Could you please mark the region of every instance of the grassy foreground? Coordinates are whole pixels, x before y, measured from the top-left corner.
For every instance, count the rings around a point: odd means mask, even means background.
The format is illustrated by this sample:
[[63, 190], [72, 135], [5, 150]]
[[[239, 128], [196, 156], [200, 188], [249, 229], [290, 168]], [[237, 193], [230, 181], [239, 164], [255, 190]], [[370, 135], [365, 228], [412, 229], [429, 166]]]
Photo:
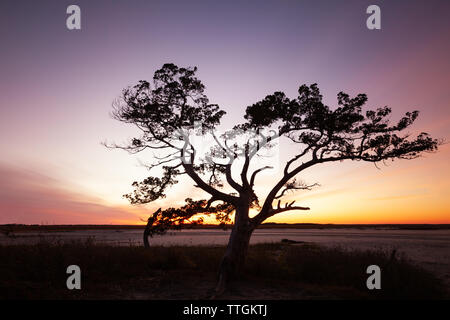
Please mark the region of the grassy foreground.
[[[84, 243], [42, 243], [31, 245], [0, 246], [0, 299], [205, 299], [210, 295], [215, 283], [216, 272], [225, 247], [193, 246], [152, 247], [148, 249], [141, 247], [117, 247], [96, 245], [89, 241]], [[241, 278], [231, 284], [230, 289], [220, 298], [227, 299], [439, 299], [446, 298], [445, 289], [441, 281], [432, 274], [416, 266], [403, 257], [392, 258], [391, 253], [379, 251], [350, 251], [337, 248], [329, 249], [307, 244], [298, 245], [280, 244], [258, 244], [250, 247], [246, 266]], [[68, 290], [66, 286], [66, 267], [72, 264], [80, 266], [82, 274], [82, 290]], [[374, 263], [382, 268], [381, 290], [368, 290], [366, 286], [366, 267]]]

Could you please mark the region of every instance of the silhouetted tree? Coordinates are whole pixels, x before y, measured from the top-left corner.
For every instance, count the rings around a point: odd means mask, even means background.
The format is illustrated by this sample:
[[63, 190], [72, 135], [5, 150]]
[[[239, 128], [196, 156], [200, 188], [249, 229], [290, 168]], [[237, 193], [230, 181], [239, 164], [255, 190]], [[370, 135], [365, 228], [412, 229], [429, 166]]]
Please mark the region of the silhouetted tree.
[[[149, 170], [158, 167], [163, 170], [159, 177], [151, 176], [140, 182], [133, 182], [134, 191], [126, 196], [132, 204], [144, 204], [165, 197], [168, 188], [177, 183], [177, 177], [185, 175], [192, 179], [195, 186], [210, 194], [208, 199], [195, 201], [188, 198], [185, 206], [157, 211], [150, 216], [144, 237], [145, 244], [149, 235], [163, 233], [169, 228], [192, 224], [202, 223], [205, 215], [214, 215], [222, 223], [230, 222], [233, 213], [234, 219], [230, 238], [219, 271], [218, 292], [222, 292], [228, 280], [237, 274], [243, 265], [252, 233], [263, 221], [281, 212], [310, 209], [290, 203], [280, 204], [288, 191], [309, 189], [314, 186], [296, 180], [297, 175], [308, 168], [320, 164], [345, 160], [378, 162], [390, 159], [414, 159], [422, 153], [436, 150], [439, 143], [425, 132], [412, 139], [399, 133], [411, 125], [418, 116], [418, 111], [408, 112], [395, 124], [389, 123], [390, 108], [385, 107], [363, 112], [362, 107], [368, 99], [364, 93], [352, 98], [341, 91], [337, 96], [338, 107], [331, 109], [322, 102], [322, 97], [316, 84], [299, 86], [297, 99], [290, 99], [282, 92], [276, 92], [246, 108], [245, 121], [218, 137], [214, 131], [225, 112], [219, 109], [218, 105], [210, 104], [204, 92], [205, 87], [195, 75], [197, 68], [180, 68], [173, 64], [166, 64], [155, 72], [152, 85], [147, 81], [140, 81], [137, 85], [125, 89], [119, 99], [115, 101], [113, 114], [116, 119], [136, 126], [141, 134], [124, 146], [110, 145], [135, 153], [145, 150], [153, 150], [155, 162], [148, 166]], [[271, 148], [279, 137], [286, 137], [299, 146], [289, 151], [296, 153], [285, 165], [282, 174], [261, 202], [255, 192], [255, 178], [262, 171], [272, 167], [267, 166], [251, 169], [252, 160], [264, 149]], [[201, 157], [193, 141], [195, 137], [208, 136], [215, 142]], [[240, 179], [236, 180], [232, 174], [232, 169], [239, 173]], [[252, 207], [257, 213], [253, 217], [248, 213]]]

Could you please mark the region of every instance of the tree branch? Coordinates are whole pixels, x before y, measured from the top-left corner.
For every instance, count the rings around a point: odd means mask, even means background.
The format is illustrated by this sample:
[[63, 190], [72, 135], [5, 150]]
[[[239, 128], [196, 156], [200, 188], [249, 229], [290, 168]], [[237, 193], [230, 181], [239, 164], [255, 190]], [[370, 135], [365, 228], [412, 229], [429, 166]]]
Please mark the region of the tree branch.
[[263, 167], [258, 169], [253, 172], [251, 176], [250, 183], [250, 187], [253, 187], [254, 185], [255, 179], [257, 174], [262, 171], [266, 169], [273, 169], [273, 167], [271, 166], [265, 166]]

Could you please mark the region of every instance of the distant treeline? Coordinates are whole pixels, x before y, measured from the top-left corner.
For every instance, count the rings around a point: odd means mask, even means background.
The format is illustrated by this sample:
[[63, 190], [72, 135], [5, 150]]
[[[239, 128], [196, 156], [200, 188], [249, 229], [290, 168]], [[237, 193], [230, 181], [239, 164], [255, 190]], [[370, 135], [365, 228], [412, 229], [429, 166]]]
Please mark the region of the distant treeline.
[[[326, 224], [304, 223], [265, 223], [258, 227], [261, 229], [272, 228], [303, 229], [379, 229], [402, 230], [439, 230], [450, 229], [450, 224]], [[144, 225], [60, 225], [43, 225], [33, 224], [29, 225], [25, 224], [4, 224], [0, 226], [0, 233], [7, 234], [13, 232], [40, 231], [49, 231], [58, 232], [81, 230], [116, 230], [120, 229], [139, 230], [144, 228]], [[202, 225], [187, 225], [185, 229], [230, 229], [233, 225], [221, 225], [206, 224]]]

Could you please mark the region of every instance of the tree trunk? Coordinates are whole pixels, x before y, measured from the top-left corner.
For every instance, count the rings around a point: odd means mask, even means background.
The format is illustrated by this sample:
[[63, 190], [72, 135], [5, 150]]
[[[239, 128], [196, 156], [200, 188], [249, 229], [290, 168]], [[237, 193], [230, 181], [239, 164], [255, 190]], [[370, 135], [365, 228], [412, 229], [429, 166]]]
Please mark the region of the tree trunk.
[[149, 243], [148, 236], [149, 238], [150, 232], [150, 226], [147, 224], [144, 231], [143, 236], [144, 247], [147, 248], [150, 246]]
[[157, 217], [157, 215], [161, 212], [161, 208], [160, 208], [156, 211], [148, 218], [147, 223], [147, 224], [144, 230], [143, 237], [144, 247], [147, 248], [151, 245], [149, 245], [148, 237], [151, 236], [151, 227], [152, 227], [154, 222]]
[[215, 291], [216, 295], [220, 295], [224, 292], [229, 281], [236, 278], [242, 270], [248, 250], [250, 238], [253, 231], [253, 228], [246, 223], [249, 220], [243, 219], [243, 221], [237, 221], [232, 230], [226, 250], [221, 262], [219, 270], [218, 281]]

